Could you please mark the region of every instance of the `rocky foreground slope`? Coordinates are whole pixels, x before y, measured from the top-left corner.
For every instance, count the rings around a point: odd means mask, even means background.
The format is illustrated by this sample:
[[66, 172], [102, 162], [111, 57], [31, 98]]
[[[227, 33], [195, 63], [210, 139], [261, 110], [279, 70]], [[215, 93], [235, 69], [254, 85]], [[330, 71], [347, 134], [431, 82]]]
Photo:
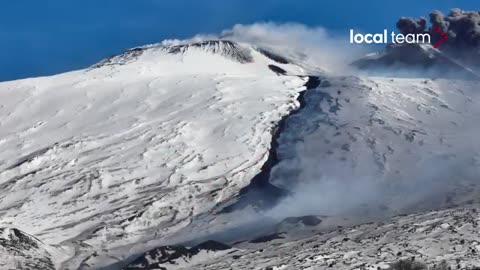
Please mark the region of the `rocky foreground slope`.
[[224, 246], [220, 249], [205, 249], [203, 253], [194, 253], [184, 252], [172, 258], [172, 253], [151, 255], [151, 251], [124, 269], [363, 269], [367, 270], [388, 269], [392, 264], [400, 259], [411, 259], [431, 265], [440, 264], [443, 260], [453, 269], [465, 269], [469, 267], [480, 266], [480, 233], [479, 229], [480, 215], [475, 204], [465, 208], [456, 208], [445, 210], [431, 211], [423, 213], [399, 216], [385, 222], [374, 222], [360, 225], [325, 229], [322, 225], [312, 226], [301, 225], [303, 232], [309, 231], [310, 236], [299, 240], [289, 233], [278, 232], [274, 235], [254, 241], [239, 243], [229, 249]]

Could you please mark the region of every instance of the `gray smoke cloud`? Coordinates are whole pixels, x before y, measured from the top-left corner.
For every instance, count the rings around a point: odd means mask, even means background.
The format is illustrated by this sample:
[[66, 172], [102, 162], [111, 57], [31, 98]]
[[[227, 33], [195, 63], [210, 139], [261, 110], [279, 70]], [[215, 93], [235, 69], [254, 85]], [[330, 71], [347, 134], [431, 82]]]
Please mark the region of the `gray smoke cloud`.
[[403, 17], [398, 20], [396, 26], [400, 31], [404, 35], [412, 33], [416, 34], [421, 33], [425, 33], [426, 31], [426, 27], [427, 23], [426, 19], [422, 17], [422, 18], [418, 19], [407, 17]]
[[480, 56], [480, 11], [466, 11], [456, 8], [455, 8], [446, 16], [441, 12], [437, 10], [432, 11], [429, 16], [431, 26], [427, 30], [426, 19], [422, 18], [419, 19], [407, 17], [403, 17], [399, 19], [396, 25], [402, 34], [415, 33], [430, 33], [432, 40], [432, 44], [437, 43], [442, 37], [432, 26], [436, 26], [448, 35], [448, 39], [439, 48], [450, 53], [463, 56], [472, 55]]
[[[306, 96], [306, 107], [298, 114], [290, 119], [284, 134], [280, 139], [282, 148], [278, 151], [283, 160], [274, 168], [270, 182], [292, 191], [293, 195], [280, 202], [269, 214], [276, 217], [311, 215], [341, 216], [360, 221], [446, 207], [469, 200], [479, 187], [480, 166], [478, 136], [480, 129], [473, 122], [480, 115], [475, 102], [479, 97], [475, 84], [458, 84], [447, 81], [435, 82], [426, 82], [430, 90], [421, 87], [414, 91], [405, 89], [411, 88], [406, 80], [393, 86], [388, 83], [373, 83], [372, 90], [368, 91], [368, 86], [361, 86], [364, 81], [351, 78], [329, 78], [331, 85], [311, 90]], [[435, 109], [435, 98], [431, 104], [433, 112], [425, 114], [418, 109], [422, 102], [429, 103], [421, 91], [437, 91], [452, 104], [461, 104], [467, 99], [473, 102], [470, 108], [463, 111], [462, 106], [452, 109], [461, 113], [461, 118], [455, 113]], [[396, 91], [413, 99], [397, 98], [400, 110], [384, 107], [389, 94]], [[419, 123], [415, 129], [421, 129], [422, 133], [408, 139], [408, 122], [414, 119]], [[462, 95], [457, 95], [451, 87], [460, 87]], [[442, 134], [452, 134], [447, 144]], [[459, 122], [461, 126], [452, 126], [452, 122]], [[374, 114], [374, 120], [368, 120]], [[382, 90], [375, 91], [375, 86]], [[348, 97], [348, 101], [341, 97]]]
[[[165, 45], [176, 45], [191, 42], [196, 42], [215, 39], [222, 39], [252, 44], [268, 50], [274, 53], [280, 53], [283, 57], [295, 59], [297, 62], [301, 62], [306, 66], [322, 67], [323, 71], [330, 73], [335, 73], [340, 72], [344, 74], [354, 71], [350, 65], [353, 59], [357, 59], [363, 56], [372, 49], [367, 46], [362, 46], [358, 44], [351, 45], [348, 41], [348, 37], [346, 32], [341, 34], [333, 33], [322, 27], [310, 27], [296, 23], [288, 23], [280, 24], [269, 22], [262, 22], [248, 25], [238, 24], [229, 29], [223, 31], [219, 34], [199, 34], [188, 40], [166, 40], [162, 42]], [[317, 74], [313, 70], [311, 73]]]
[[[430, 20], [432, 24], [438, 26], [442, 31], [446, 32], [449, 37], [445, 43], [445, 48], [452, 49], [473, 51], [477, 53], [480, 51], [480, 13], [477, 11], [463, 11], [459, 9], [453, 9], [448, 16], [444, 16], [441, 12], [435, 11], [430, 14]], [[435, 40], [439, 40], [441, 38], [437, 32], [430, 31]]]

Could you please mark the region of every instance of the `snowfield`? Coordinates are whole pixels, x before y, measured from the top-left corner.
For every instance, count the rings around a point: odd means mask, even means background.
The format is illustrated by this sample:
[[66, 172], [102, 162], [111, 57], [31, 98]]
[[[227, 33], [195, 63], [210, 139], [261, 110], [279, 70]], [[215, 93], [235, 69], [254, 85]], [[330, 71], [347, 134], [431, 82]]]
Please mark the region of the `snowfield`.
[[[434, 78], [401, 78], [354, 76], [311, 72], [327, 70], [320, 66], [309, 66], [301, 59], [289, 59], [250, 44], [216, 40], [173, 45], [151, 45], [129, 50], [86, 69], [52, 76], [0, 83], [0, 269], [95, 269], [112, 270], [125, 269], [388, 269], [391, 263], [401, 258], [415, 258], [428, 263], [437, 263], [443, 260], [459, 269], [480, 265], [479, 206], [480, 143], [479, 139], [480, 100], [477, 80]], [[258, 197], [241, 194], [259, 174], [287, 192], [273, 208], [254, 207]], [[311, 87], [312, 77], [320, 84]]]
[[4, 227], [12, 227], [34, 235], [47, 244], [62, 247], [68, 260], [58, 263], [58, 267], [73, 269], [90, 269], [105, 266], [158, 245], [163, 237], [187, 225], [195, 215], [208, 211], [217, 203], [230, 197], [243, 188], [258, 171], [267, 156], [271, 138], [271, 131], [281, 117], [297, 106], [296, 97], [307, 79], [294, 76], [278, 76], [267, 67], [274, 64], [295, 75], [301, 74], [301, 68], [294, 65], [276, 63], [248, 45], [236, 45], [253, 60], [245, 63], [224, 55], [207, 51], [214, 45], [221, 50], [229, 44], [217, 43], [210, 46], [185, 48], [183, 52], [175, 54], [168, 53], [162, 47], [145, 49], [139, 56], [123, 55], [93, 68], [47, 77], [0, 83], [0, 90], [0, 224]]

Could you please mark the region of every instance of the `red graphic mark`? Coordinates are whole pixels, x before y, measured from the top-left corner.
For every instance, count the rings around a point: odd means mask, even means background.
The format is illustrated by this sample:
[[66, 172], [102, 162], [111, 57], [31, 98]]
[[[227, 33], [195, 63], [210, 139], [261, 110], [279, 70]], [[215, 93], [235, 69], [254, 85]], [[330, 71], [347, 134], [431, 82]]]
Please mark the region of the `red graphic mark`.
[[436, 31], [442, 36], [442, 40], [441, 38], [434, 46], [434, 48], [438, 48], [444, 41], [448, 39], [448, 37], [446, 33], [445, 33], [441, 30], [435, 25], [434, 24], [433, 29]]

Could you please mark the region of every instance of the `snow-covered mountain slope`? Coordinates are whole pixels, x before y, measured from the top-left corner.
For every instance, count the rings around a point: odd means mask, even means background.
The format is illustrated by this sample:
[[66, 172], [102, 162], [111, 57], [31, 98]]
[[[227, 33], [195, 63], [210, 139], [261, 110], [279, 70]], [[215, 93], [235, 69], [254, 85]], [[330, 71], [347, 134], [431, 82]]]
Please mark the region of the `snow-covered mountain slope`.
[[[0, 227], [16, 228], [37, 239], [36, 256], [20, 255], [24, 260], [20, 268], [41, 258], [57, 269], [324, 269], [384, 269], [397, 258], [416, 256], [428, 263], [445, 259], [462, 267], [476, 264], [478, 211], [480, 143], [477, 123], [480, 116], [478, 81], [416, 78], [397, 78], [344, 76], [322, 73], [320, 78], [308, 71], [324, 69], [303, 64], [296, 59], [241, 43], [215, 40], [171, 45], [152, 45], [133, 49], [103, 61], [87, 69], [48, 77], [0, 83]], [[259, 201], [271, 199], [254, 188], [266, 185], [276, 192], [273, 209], [258, 207]], [[13, 250], [5, 247], [0, 256], [11, 257]], [[380, 220], [384, 223], [363, 223]], [[471, 209], [459, 208], [471, 204]]]
[[[478, 233], [480, 181], [478, 177], [480, 168], [478, 161], [480, 150], [476, 120], [480, 118], [479, 94], [476, 81], [384, 78], [376, 77], [325, 77], [319, 87], [308, 91], [305, 96], [305, 106], [296, 114], [288, 118], [287, 124], [280, 137], [277, 151], [280, 161], [274, 168], [270, 181], [294, 192], [273, 209], [257, 214], [255, 223], [235, 228], [241, 221], [254, 215], [248, 209], [215, 216], [197, 222], [191, 231], [183, 230], [183, 234], [212, 231], [208, 237], [226, 241], [232, 246], [232, 251], [223, 256], [200, 260], [197, 264], [182, 268], [181, 264], [172, 263], [165, 269], [272, 269], [388, 269], [396, 260], [414, 258], [418, 261], [433, 265], [444, 261], [454, 269], [466, 269], [470, 267], [480, 267], [480, 242]], [[250, 234], [252, 240], [231, 241], [235, 234], [238, 240]], [[223, 234], [215, 233], [214, 227], [223, 227]], [[286, 216], [300, 216], [296, 218], [280, 219]], [[306, 214], [315, 214], [320, 216], [301, 216]], [[271, 219], [279, 218], [276, 225]], [[382, 222], [367, 223], [374, 219]]]
[[[290, 116], [279, 138], [277, 152], [279, 163], [272, 168], [271, 182], [293, 192], [272, 209], [254, 214], [250, 208], [237, 208], [233, 212], [205, 215], [178, 232], [177, 236], [197, 237], [201, 240], [213, 239], [233, 245], [233, 252], [182, 269], [370, 269], [385, 268], [398, 259], [415, 257], [419, 260], [431, 264], [446, 260], [449, 265], [462, 269], [468, 266], [479, 266], [478, 253], [478, 196], [480, 192], [479, 170], [480, 142], [477, 138], [479, 131], [476, 120], [480, 118], [478, 82], [470, 80], [328, 76], [323, 78], [319, 87], [308, 91], [304, 97], [304, 106], [298, 113]], [[172, 263], [166, 269], [175, 269], [183, 265]], [[384, 221], [364, 224], [373, 220]], [[457, 208], [466, 205], [468, 209]]]
[[[236, 209], [233, 213], [219, 213], [203, 217], [178, 233], [182, 235], [198, 235], [202, 240], [211, 239], [222, 241], [233, 240], [230, 236], [246, 230], [252, 236], [262, 232], [262, 228], [274, 222], [270, 218], [281, 219], [291, 216], [322, 215], [350, 218], [349, 224], [374, 220], [399, 214], [460, 205], [478, 197], [480, 190], [479, 173], [480, 142], [477, 138], [479, 129], [476, 123], [480, 116], [480, 104], [477, 81], [400, 78], [325, 76], [319, 87], [308, 91], [304, 97], [304, 107], [296, 114], [289, 116], [287, 123], [279, 137], [276, 153], [279, 162], [271, 169], [270, 182], [292, 193], [269, 210], [261, 214], [253, 213], [249, 207], [261, 198], [254, 198]], [[208, 232], [206, 238], [201, 237], [198, 232]], [[225, 231], [236, 232], [225, 237]], [[260, 227], [257, 220], [262, 220]]]
[[[162, 238], [189, 224], [195, 215], [208, 211], [216, 204], [236, 194], [259, 170], [267, 156], [271, 139], [271, 131], [279, 120], [299, 104], [295, 100], [306, 81], [299, 66], [274, 61], [250, 45], [221, 41], [168, 47], [158, 45], [135, 49], [87, 69], [53, 76], [0, 83], [0, 226], [14, 227], [33, 235], [46, 244], [62, 248], [67, 259], [61, 262], [60, 268], [77, 269], [95, 269], [122, 261], [130, 256], [160, 245]], [[277, 76], [278, 69], [295, 76]]]

